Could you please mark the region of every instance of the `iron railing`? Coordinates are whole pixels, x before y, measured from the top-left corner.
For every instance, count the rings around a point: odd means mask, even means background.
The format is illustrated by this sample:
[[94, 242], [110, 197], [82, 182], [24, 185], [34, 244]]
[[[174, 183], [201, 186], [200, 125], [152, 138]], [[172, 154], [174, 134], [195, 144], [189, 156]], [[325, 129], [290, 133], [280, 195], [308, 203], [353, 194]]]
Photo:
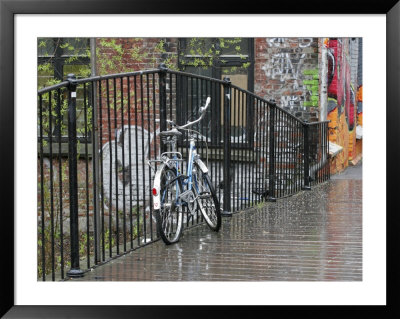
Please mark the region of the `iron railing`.
[[[198, 116], [199, 107], [211, 96], [211, 106], [203, 121], [196, 125], [198, 152], [207, 163], [225, 215], [251, 207], [260, 202], [288, 196], [329, 179], [328, 146], [328, 122], [305, 123], [279, 107], [272, 101], [267, 101], [248, 91], [232, 85], [229, 79], [220, 80], [167, 69], [161, 65], [160, 69], [79, 79], [69, 74], [67, 81], [38, 91], [38, 280], [55, 280], [82, 275], [87, 270], [111, 259], [158, 240], [152, 206], [151, 187], [155, 171], [146, 162], [158, 157], [162, 148], [158, 132], [167, 128], [166, 120], [170, 119], [180, 124]], [[199, 213], [195, 218], [185, 218], [185, 228], [204, 222]], [[187, 137], [184, 133], [178, 142], [179, 151], [187, 155]]]

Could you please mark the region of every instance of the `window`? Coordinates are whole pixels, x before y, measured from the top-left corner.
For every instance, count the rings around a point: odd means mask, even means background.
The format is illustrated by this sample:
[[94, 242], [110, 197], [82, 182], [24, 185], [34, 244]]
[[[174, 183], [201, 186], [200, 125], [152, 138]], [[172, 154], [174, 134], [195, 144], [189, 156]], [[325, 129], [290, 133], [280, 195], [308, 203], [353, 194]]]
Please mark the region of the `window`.
[[[186, 72], [209, 77], [221, 79], [228, 77], [233, 85], [237, 86], [252, 92], [254, 91], [254, 39], [250, 38], [181, 38], [179, 41], [179, 65], [180, 69]], [[237, 114], [244, 114], [240, 119], [231, 121], [231, 132], [233, 140], [236, 135], [242, 135], [245, 130], [250, 125], [251, 117], [244, 105], [239, 101], [234, 111]], [[217, 134], [210, 133], [223, 127], [223, 115], [221, 109], [213, 113], [209, 110], [209, 123], [200, 129], [201, 133], [208, 136], [217, 136]], [[205, 96], [204, 87], [201, 93], [196, 85], [192, 89], [190, 84], [181, 91], [187, 91], [190, 97], [192, 94], [195, 100], [197, 96]], [[177, 117], [178, 123], [185, 123], [188, 119], [183, 117], [191, 117], [187, 110], [177, 110]], [[210, 125], [217, 122], [221, 125]], [[218, 141], [215, 141], [214, 145], [218, 145]], [[222, 96], [220, 96], [221, 102], [222, 109]]]
[[[77, 78], [84, 78], [90, 76], [90, 42], [88, 38], [38, 38], [38, 89], [46, 87], [66, 80], [69, 73], [75, 74]], [[52, 121], [52, 132], [45, 132], [45, 137], [51, 135], [53, 142], [58, 142], [60, 138], [62, 143], [67, 142], [67, 116], [66, 112], [67, 98], [65, 90], [60, 95], [62, 120], [61, 122], [56, 120], [59, 109], [59, 104], [54, 102], [58, 99], [55, 91], [52, 97], [53, 110]], [[78, 139], [82, 142], [91, 143], [90, 133], [87, 139], [84, 135], [85, 130], [84, 113], [84, 97], [83, 86], [78, 86], [77, 91], [77, 123]], [[44, 108], [49, 105], [48, 96], [46, 93], [43, 102]], [[90, 92], [87, 90], [86, 94], [87, 104], [89, 104]], [[67, 148], [63, 144], [63, 154]], [[89, 111], [87, 115], [92, 113]]]
[[[231, 76], [237, 74], [246, 74], [246, 85], [249, 90], [253, 91], [253, 72], [254, 40], [251, 38], [181, 38], [179, 41], [179, 67], [187, 72], [217, 78], [222, 78]], [[235, 79], [231, 79], [232, 83], [236, 85]]]
[[65, 80], [69, 73], [73, 73], [77, 75], [77, 77], [86, 77], [90, 76], [90, 44], [88, 38], [38, 38], [38, 86], [41, 88], [52, 84], [55, 82]]

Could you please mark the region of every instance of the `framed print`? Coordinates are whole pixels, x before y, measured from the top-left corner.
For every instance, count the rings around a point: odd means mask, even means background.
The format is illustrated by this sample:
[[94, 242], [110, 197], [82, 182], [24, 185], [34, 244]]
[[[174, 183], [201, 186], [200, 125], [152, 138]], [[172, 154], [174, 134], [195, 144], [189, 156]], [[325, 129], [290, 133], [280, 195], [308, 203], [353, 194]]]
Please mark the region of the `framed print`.
[[[397, 223], [395, 199], [398, 160], [399, 46], [399, 26], [400, 4], [395, 1], [376, 3], [340, 1], [329, 7], [323, 4], [286, 3], [261, 6], [254, 1], [240, 6], [204, 1], [195, 6], [181, 1], [130, 1], [0, 0], [1, 37], [0, 56], [0, 87], [1, 173], [3, 206], [1, 240], [2, 244], [2, 305], [0, 314], [6, 318], [118, 317], [201, 316], [245, 313], [257, 306], [278, 305], [260, 310], [304, 315], [313, 310], [303, 306], [334, 306], [331, 311], [341, 315], [358, 311], [371, 311], [367, 305], [376, 305], [373, 311], [384, 317], [396, 311], [394, 249], [399, 237], [393, 229]], [[291, 64], [313, 45], [322, 47], [325, 38], [353, 37], [363, 40], [363, 69], [365, 101], [365, 171], [362, 222], [362, 262], [368, 270], [350, 284], [346, 278], [332, 284], [304, 282], [249, 283], [219, 281], [215, 283], [167, 280], [148, 283], [145, 279], [119, 280], [97, 272], [102, 266], [122, 259], [129, 251], [124, 245], [141, 249], [152, 242], [162, 228], [145, 221], [154, 210], [139, 203], [139, 196], [147, 188], [155, 197], [142, 196], [149, 206], [157, 196], [157, 188], [150, 189], [152, 174], [146, 164], [144, 153], [156, 154], [157, 141], [151, 144], [153, 127], [156, 132], [156, 114], [166, 118], [174, 112], [178, 123], [195, 119], [194, 100], [206, 103], [206, 95], [220, 87], [223, 93], [210, 99], [219, 109], [205, 114], [210, 118], [210, 125], [199, 129], [215, 159], [231, 168], [246, 151], [271, 171], [287, 162], [261, 158], [252, 148], [265, 142], [274, 145], [275, 127], [264, 136], [261, 128], [248, 124], [257, 116], [246, 105], [252, 101], [258, 110], [275, 105], [295, 106], [300, 96], [287, 95], [281, 86], [271, 100], [254, 102], [254, 92], [264, 92], [257, 81], [260, 73], [274, 80], [271, 90], [277, 90], [278, 80], [296, 86], [299, 69]], [[84, 176], [79, 187], [91, 190], [75, 195], [83, 200], [82, 209], [89, 215], [89, 196], [100, 197], [98, 211], [108, 210], [109, 225], [99, 224], [100, 214], [87, 228], [110, 228], [97, 235], [79, 233], [72, 217], [58, 228], [69, 230], [61, 244], [67, 246], [65, 253], [52, 257], [62, 264], [60, 279], [54, 270], [55, 261], [46, 264], [41, 250], [32, 248], [44, 245], [46, 223], [39, 223], [38, 213], [32, 218], [32, 205], [44, 209], [45, 193], [38, 176], [47, 176], [61, 196], [53, 195], [73, 210], [74, 197], [62, 198], [62, 191], [73, 191], [74, 176], [71, 170], [60, 171], [68, 161]], [[154, 54], [140, 56], [142, 68], [120, 68], [110, 55], [93, 66], [93, 56], [97, 56], [96, 49], [110, 52], [116, 48], [123, 50], [128, 41], [137, 41], [156, 50], [169, 63], [176, 49], [176, 59], [185, 70], [165, 71], [159, 65], [155, 71], [148, 67]], [[330, 168], [321, 164], [324, 158], [321, 154], [319, 160], [298, 166], [299, 184], [303, 190], [323, 182]], [[302, 70], [308, 88], [300, 104], [319, 110], [314, 85], [319, 72], [305, 66]], [[257, 47], [265, 48], [276, 63], [259, 65], [259, 70], [242, 68], [263, 54]], [[265, 198], [272, 201], [290, 192], [292, 186], [282, 186], [281, 195], [274, 194], [276, 179], [269, 176]], [[85, 108], [92, 101], [100, 101], [98, 112], [110, 112], [100, 115], [105, 126], [94, 124], [87, 130], [87, 123], [97, 117]], [[221, 181], [218, 185], [222, 213], [230, 214], [230, 193]], [[190, 37], [209, 39], [211, 54], [202, 60], [207, 54], [191, 48]], [[76, 108], [74, 150], [69, 144], [71, 120], [65, 112], [74, 104]], [[87, 185], [96, 172], [105, 174], [98, 194]], [[328, 68], [339, 58], [341, 47], [333, 39], [330, 44], [334, 59], [325, 61]], [[189, 112], [172, 92], [179, 89], [186, 95], [192, 118], [185, 117]], [[139, 136], [144, 150], [134, 152], [125, 144]], [[131, 231], [112, 237], [111, 224], [131, 227]], [[124, 160], [138, 155], [134, 172], [126, 170]], [[95, 74], [98, 78], [85, 82], [84, 77], [72, 78], [69, 73]], [[127, 209], [137, 224], [135, 237], [133, 223], [118, 216]], [[338, 95], [358, 97], [358, 88], [349, 87]], [[238, 192], [232, 205], [239, 207], [248, 198]], [[313, 141], [311, 129], [298, 134], [305, 141]], [[189, 198], [194, 191], [183, 196], [190, 213], [194, 201]], [[277, 122], [293, 123], [294, 117], [276, 116]], [[311, 146], [302, 146], [303, 158], [310, 158]], [[233, 178], [224, 169], [218, 179], [228, 181]], [[213, 39], [233, 39], [238, 36], [241, 40], [230, 40], [232, 47], [221, 41], [213, 43]], [[86, 243], [77, 247], [74, 237], [85, 236]], [[156, 102], [172, 106], [156, 113]], [[96, 283], [81, 279], [83, 268]], [[38, 69], [46, 83], [38, 90]], [[79, 268], [79, 255], [88, 253], [83, 266]], [[200, 64], [211, 59], [212, 68], [200, 68]], [[84, 47], [75, 57], [68, 54], [80, 46]], [[130, 114], [129, 103], [136, 103], [135, 114]], [[328, 153], [328, 141], [322, 141], [326, 149], [315, 154]], [[177, 41], [152, 41], [172, 36]], [[161, 239], [168, 244], [173, 240], [161, 233]], [[58, 75], [54, 91], [47, 88]], [[58, 243], [54, 228], [48, 236]], [[43, 139], [43, 128], [54, 133]], [[118, 38], [130, 40], [116, 42], [101, 39]], [[183, 155], [191, 154], [177, 141]], [[295, 44], [283, 40], [291, 37], [299, 39]], [[232, 115], [223, 111], [230, 102]], [[149, 177], [137, 177], [141, 168]], [[309, 54], [309, 60], [319, 59], [318, 54]], [[99, 153], [99, 164], [86, 160], [97, 157]], [[315, 307], [316, 311], [327, 312], [327, 307]], [[320, 170], [312, 176], [305, 176], [315, 168]], [[345, 83], [336, 73], [335, 83]], [[130, 72], [125, 78], [111, 75]], [[197, 72], [196, 82], [187, 74]], [[66, 39], [61, 44], [47, 39]], [[43, 153], [50, 154], [50, 161], [43, 159]], [[274, 113], [265, 122], [274, 123]], [[349, 106], [344, 105], [342, 112], [347, 115]], [[369, 264], [374, 254], [379, 261]], [[198, 170], [209, 173], [200, 163]], [[296, 135], [287, 130], [285, 138]], [[216, 43], [218, 54], [211, 51]], [[351, 45], [362, 47], [358, 40]], [[82, 158], [74, 164], [72, 157]], [[365, 306], [350, 309], [348, 305]], [[279, 149], [277, 142], [270, 150]], [[283, 51], [274, 55], [276, 47]], [[221, 143], [223, 137], [231, 143]], [[51, 158], [54, 151], [59, 157]]]

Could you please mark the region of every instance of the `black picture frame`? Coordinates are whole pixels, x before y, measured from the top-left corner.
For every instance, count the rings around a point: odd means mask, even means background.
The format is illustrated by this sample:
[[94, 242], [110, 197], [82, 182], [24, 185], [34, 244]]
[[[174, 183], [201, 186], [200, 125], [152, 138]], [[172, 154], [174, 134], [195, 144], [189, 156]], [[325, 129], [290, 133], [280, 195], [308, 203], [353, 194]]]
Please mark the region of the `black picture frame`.
[[[396, 196], [399, 171], [399, 153], [398, 148], [399, 126], [399, 80], [400, 4], [397, 0], [385, 1], [337, 1], [331, 6], [322, 1], [265, 3], [254, 1], [247, 1], [241, 5], [228, 5], [223, 2], [204, 0], [194, 5], [185, 1], [139, 0], [134, 1], [118, 0], [54, 0], [50, 1], [36, 0], [0, 0], [0, 150], [8, 156], [0, 156], [1, 206], [1, 222], [2, 228], [0, 232], [1, 254], [1, 305], [0, 314], [6, 318], [126, 318], [130, 317], [147, 318], [191, 316], [191, 318], [215, 316], [221, 317], [231, 313], [241, 316], [248, 316], [250, 311], [254, 312], [254, 307], [208, 307], [104, 306], [16, 306], [14, 284], [14, 209], [15, 147], [14, 130], [15, 126], [14, 107], [14, 19], [16, 14], [121, 14], [219, 14], [236, 13], [257, 14], [291, 14], [386, 14], [387, 22], [386, 38], [387, 44], [387, 87], [386, 150], [387, 196], [386, 200], [387, 240], [387, 306], [375, 307], [359, 307], [351, 308], [344, 306], [332, 307], [316, 307], [312, 310], [307, 307], [283, 307], [255, 308], [268, 315], [277, 314], [281, 316], [288, 312], [298, 315], [312, 316], [320, 312], [346, 317], [368, 313], [375, 317], [391, 317], [398, 313], [398, 295], [396, 291], [399, 282], [395, 261], [395, 250], [399, 241], [399, 232], [395, 229], [398, 224]], [[382, 170], [376, 170], [382, 175]], [[384, 203], [384, 198], [378, 199]], [[381, 214], [385, 212], [375, 212]]]

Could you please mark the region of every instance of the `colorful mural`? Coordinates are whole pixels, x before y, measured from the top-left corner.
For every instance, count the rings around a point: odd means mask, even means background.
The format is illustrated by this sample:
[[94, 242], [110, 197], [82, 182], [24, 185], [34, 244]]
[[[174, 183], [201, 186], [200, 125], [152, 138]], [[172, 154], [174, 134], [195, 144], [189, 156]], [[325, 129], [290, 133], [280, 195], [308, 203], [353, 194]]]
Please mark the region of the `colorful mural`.
[[[330, 129], [330, 141], [343, 147], [343, 152], [333, 160], [333, 164], [331, 168], [332, 172], [340, 171], [346, 167], [350, 161], [354, 160], [359, 153], [356, 149], [356, 127], [362, 120], [362, 85], [360, 90], [357, 82], [358, 76], [352, 80], [351, 75], [358, 72], [360, 67], [361, 61], [358, 51], [359, 47], [354, 50], [354, 42], [357, 43], [355, 39], [345, 38], [330, 38], [323, 41], [327, 49], [328, 67], [328, 87], [327, 92], [328, 96], [327, 107], [327, 118], [331, 121], [329, 125]], [[359, 100], [361, 97], [361, 105]]]

